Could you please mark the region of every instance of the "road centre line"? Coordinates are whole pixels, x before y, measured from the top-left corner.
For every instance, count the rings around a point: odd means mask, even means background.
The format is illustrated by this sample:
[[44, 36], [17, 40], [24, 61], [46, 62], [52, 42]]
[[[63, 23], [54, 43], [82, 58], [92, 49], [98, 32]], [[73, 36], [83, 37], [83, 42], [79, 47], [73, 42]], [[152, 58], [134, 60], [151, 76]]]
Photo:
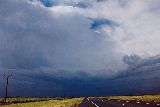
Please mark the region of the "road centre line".
[[98, 105], [91, 101], [91, 103], [97, 107], [100, 107]]
[[[100, 107], [98, 105], [91, 101], [91, 103], [97, 107]], [[89, 101], [90, 101], [88, 97], [87, 99]]]

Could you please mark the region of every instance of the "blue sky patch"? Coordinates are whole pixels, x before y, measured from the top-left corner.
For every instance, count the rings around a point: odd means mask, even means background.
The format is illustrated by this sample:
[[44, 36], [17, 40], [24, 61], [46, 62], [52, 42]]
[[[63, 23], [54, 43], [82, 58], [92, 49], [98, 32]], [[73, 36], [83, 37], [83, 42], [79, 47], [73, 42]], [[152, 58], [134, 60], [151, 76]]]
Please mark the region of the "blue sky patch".
[[76, 4], [76, 7], [83, 8], [87, 8], [89, 5], [88, 4], [83, 2], [78, 2], [80, 3]]
[[112, 21], [108, 19], [93, 19], [93, 23], [91, 25], [91, 29], [96, 29], [102, 26], [107, 25], [113, 27], [113, 26], [117, 26], [118, 24], [113, 21]]
[[97, 2], [102, 2], [107, 0], [97, 0]]
[[40, 0], [43, 5], [47, 7], [52, 7], [54, 5], [54, 1], [52, 0]]

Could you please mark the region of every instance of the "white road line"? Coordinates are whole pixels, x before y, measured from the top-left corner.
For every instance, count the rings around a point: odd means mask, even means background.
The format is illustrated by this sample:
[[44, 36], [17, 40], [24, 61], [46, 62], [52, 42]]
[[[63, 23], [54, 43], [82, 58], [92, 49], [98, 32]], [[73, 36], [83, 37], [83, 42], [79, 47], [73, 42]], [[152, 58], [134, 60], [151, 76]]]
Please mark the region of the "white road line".
[[130, 101], [125, 101], [128, 102]]
[[137, 102], [138, 105], [140, 102]]
[[86, 99], [89, 101], [89, 98]]
[[120, 101], [122, 100], [118, 100], [116, 101]]
[[148, 105], [151, 103], [146, 103]]
[[160, 106], [160, 104], [155, 104], [158, 106]]
[[100, 107], [98, 105], [91, 101], [91, 103], [97, 107]]
[[123, 107], [125, 104], [122, 104]]

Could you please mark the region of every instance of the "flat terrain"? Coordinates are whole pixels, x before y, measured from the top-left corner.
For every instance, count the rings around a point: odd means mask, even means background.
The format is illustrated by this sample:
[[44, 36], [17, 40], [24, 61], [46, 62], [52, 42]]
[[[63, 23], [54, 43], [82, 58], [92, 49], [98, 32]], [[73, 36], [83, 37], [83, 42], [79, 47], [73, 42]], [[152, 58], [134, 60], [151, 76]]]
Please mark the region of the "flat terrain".
[[[55, 98], [29, 98], [25, 97], [27, 98], [17, 97], [15, 98], [7, 98], [6, 102], [9, 103], [19, 103], [32, 102], [45, 101], [46, 101], [53, 99], [57, 99]], [[0, 98], [0, 103], [4, 102], [4, 98]]]
[[82, 102], [79, 106], [80, 107], [160, 107], [160, 96], [158, 95], [153, 96], [149, 95], [147, 96], [117, 96], [109, 97], [93, 98], [84, 98]]
[[160, 107], [160, 103], [152, 102], [146, 102], [134, 100], [129, 100], [131, 101], [127, 100], [115, 100], [111, 99], [113, 100], [108, 99], [94, 98], [85, 98], [81, 104], [80, 103], [79, 107]]
[[78, 105], [82, 102], [82, 98], [76, 98], [72, 99], [68, 99], [56, 100], [40, 101], [36, 102], [20, 103], [6, 105], [1, 105], [0, 107], [78, 107]]
[[7, 100], [8, 104], [9, 105], [6, 105], [0, 104], [0, 107], [160, 107], [160, 95], [147, 95], [143, 96], [118, 96], [100, 97], [90, 97], [80, 98], [64, 99], [60, 98], [56, 99], [50, 98], [11, 98]]
[[145, 95], [141, 96], [117, 96], [103, 97], [104, 98], [113, 99], [126, 100], [138, 100], [148, 102], [160, 102], [160, 95]]

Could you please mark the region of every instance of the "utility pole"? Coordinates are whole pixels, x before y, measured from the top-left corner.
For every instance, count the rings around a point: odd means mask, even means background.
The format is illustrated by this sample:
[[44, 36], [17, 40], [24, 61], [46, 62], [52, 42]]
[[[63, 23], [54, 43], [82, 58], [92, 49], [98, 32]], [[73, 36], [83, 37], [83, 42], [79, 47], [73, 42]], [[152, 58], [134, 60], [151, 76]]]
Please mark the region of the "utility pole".
[[6, 80], [5, 93], [5, 103], [6, 101], [6, 100], [8, 96], [8, 90], [9, 78], [13, 75], [9, 74], [5, 74]]

